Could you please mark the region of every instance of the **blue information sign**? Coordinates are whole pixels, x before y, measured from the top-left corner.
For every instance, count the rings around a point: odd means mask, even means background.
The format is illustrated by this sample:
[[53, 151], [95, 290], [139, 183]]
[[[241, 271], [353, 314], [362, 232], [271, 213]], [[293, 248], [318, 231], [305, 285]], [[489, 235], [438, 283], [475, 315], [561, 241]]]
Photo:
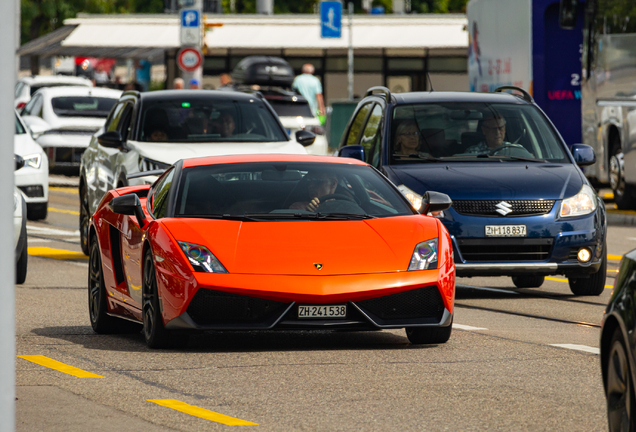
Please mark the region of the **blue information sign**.
[[342, 3], [335, 1], [324, 1], [320, 3], [321, 31], [321, 38], [340, 38], [341, 36]]
[[194, 9], [181, 9], [181, 27], [200, 27], [200, 14], [198, 10]]

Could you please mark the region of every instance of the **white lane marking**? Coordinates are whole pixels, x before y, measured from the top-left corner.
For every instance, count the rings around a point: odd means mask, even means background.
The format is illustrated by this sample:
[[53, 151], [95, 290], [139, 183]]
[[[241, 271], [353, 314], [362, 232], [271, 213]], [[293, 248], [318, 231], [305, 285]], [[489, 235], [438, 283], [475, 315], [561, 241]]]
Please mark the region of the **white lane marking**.
[[470, 331], [485, 330], [489, 330], [486, 328], [469, 326], [470, 325], [464, 325], [456, 323], [453, 323], [453, 328], [457, 328], [457, 329]]
[[53, 241], [49, 239], [33, 238], [29, 238], [28, 243], [46, 243], [51, 242]]
[[496, 289], [497, 288], [480, 287], [468, 285], [461, 284], [457, 284], [456, 286], [462, 288], [468, 288], [472, 289], [488, 291], [502, 293], [519, 295], [519, 293], [515, 291], [512, 290]]
[[588, 346], [584, 345], [574, 344], [549, 344], [552, 346], [568, 349], [586, 352], [599, 355], [600, 353], [600, 349], [598, 348]]
[[82, 267], [87, 269], [88, 267], [88, 263], [78, 262], [74, 262], [70, 261], [67, 263]]
[[75, 236], [79, 236], [80, 234], [79, 230], [74, 231], [69, 231], [49, 228], [27, 225], [27, 231], [35, 234], [46, 235], [54, 235]]

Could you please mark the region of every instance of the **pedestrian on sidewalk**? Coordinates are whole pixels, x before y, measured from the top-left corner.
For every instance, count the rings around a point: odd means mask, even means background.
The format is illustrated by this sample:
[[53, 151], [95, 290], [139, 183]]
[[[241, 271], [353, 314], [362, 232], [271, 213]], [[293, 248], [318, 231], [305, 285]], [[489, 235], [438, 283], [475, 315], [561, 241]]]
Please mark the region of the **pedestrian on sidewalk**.
[[309, 63], [303, 65], [302, 70], [302, 74], [297, 76], [292, 83], [292, 88], [300, 93], [308, 102], [313, 113], [321, 116], [325, 116], [325, 111], [322, 86], [320, 80], [314, 76], [315, 69], [313, 65]]

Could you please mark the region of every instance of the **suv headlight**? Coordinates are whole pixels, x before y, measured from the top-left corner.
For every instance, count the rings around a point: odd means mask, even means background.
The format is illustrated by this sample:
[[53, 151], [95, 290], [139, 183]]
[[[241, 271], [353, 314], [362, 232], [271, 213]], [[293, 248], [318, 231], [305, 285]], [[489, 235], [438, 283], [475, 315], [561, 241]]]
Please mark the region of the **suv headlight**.
[[178, 241], [179, 245], [196, 272], [228, 273], [227, 271], [216, 257], [205, 247], [200, 245]]
[[589, 185], [583, 185], [580, 191], [574, 196], [563, 200], [562, 205], [561, 203], [560, 217], [572, 217], [586, 215], [591, 213], [596, 210], [597, 206], [596, 194]]
[[29, 155], [23, 156], [24, 162], [24, 166], [29, 166], [38, 169], [40, 168], [42, 160], [42, 155], [40, 154], [33, 154]]
[[402, 184], [397, 187], [400, 191], [407, 199], [415, 210], [419, 211], [422, 205], [422, 201], [423, 197], [413, 191], [409, 188]]
[[139, 162], [139, 167], [140, 171], [147, 171], [160, 170], [162, 169], [166, 170], [171, 166], [168, 164], [149, 159], [148, 158], [142, 157]]
[[438, 239], [436, 238], [417, 244], [413, 253], [408, 269], [408, 271], [433, 269], [437, 268], [438, 256]]

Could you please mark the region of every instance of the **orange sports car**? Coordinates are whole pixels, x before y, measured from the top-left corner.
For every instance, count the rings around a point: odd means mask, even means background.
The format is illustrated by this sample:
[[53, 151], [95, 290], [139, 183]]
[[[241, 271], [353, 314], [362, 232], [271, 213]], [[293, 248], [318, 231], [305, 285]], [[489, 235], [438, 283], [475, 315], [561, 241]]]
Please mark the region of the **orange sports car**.
[[91, 326], [99, 334], [143, 329], [147, 345], [154, 348], [184, 344], [190, 332], [205, 330], [306, 329], [369, 330], [403, 328], [412, 344], [445, 343], [451, 335], [455, 289], [455, 268], [449, 234], [439, 220], [426, 214], [447, 209], [452, 203], [446, 195], [428, 191], [420, 215], [399, 190], [374, 168], [355, 159], [290, 155], [239, 155], [181, 160], [163, 172], [145, 172], [134, 176], [160, 175], [155, 184], [120, 188], [107, 192], [90, 222], [89, 307]]

